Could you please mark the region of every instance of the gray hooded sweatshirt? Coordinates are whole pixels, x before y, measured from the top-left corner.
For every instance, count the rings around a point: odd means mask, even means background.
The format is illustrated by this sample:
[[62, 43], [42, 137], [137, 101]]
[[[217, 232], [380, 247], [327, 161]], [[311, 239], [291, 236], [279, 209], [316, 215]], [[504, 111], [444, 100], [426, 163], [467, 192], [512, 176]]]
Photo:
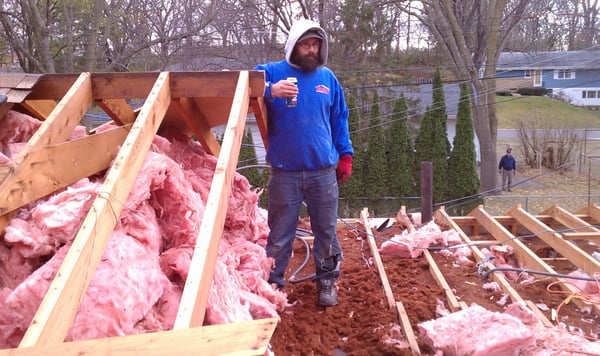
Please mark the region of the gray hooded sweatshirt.
[[[316, 23], [309, 20], [300, 20], [292, 26], [285, 46], [286, 60], [258, 65], [253, 69], [265, 71], [266, 87], [264, 95], [268, 118], [268, 134], [269, 142], [266, 159], [274, 168], [291, 171], [318, 170], [335, 166], [340, 156], [354, 154], [348, 130], [348, 110], [341, 85], [331, 70], [323, 65], [312, 71], [305, 71], [295, 64], [290, 63], [290, 58], [296, 44], [303, 34], [311, 30], [316, 31], [322, 39], [320, 56], [326, 64], [328, 52], [328, 42], [326, 32]], [[296, 77], [298, 81], [298, 106], [290, 108], [286, 106], [284, 98], [272, 98], [270, 90], [272, 84], [289, 77]]]

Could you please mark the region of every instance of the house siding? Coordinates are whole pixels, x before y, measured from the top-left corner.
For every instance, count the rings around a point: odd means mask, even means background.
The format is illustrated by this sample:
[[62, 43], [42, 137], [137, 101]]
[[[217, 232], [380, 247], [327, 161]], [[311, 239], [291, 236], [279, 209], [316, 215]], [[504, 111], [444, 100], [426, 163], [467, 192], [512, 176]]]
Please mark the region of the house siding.
[[[600, 107], [600, 51], [572, 51], [570, 52], [535, 52], [531, 53], [519, 52], [508, 52], [502, 53], [497, 64], [496, 81], [498, 90], [513, 89], [534, 86], [532, 78], [525, 78], [525, 70], [541, 70], [541, 83], [536, 83], [548, 89], [552, 94], [574, 105]], [[555, 70], [568, 70], [575, 74], [570, 79], [561, 79], [555, 78]]]
[[600, 99], [598, 93], [596, 93], [595, 98], [584, 97], [583, 92], [596, 91], [596, 92], [600, 91], [600, 70], [572, 70], [575, 74], [575, 78], [571, 79], [554, 79], [554, 70], [545, 70], [542, 75], [543, 79], [543, 86], [552, 90], [552, 95], [555, 96], [560, 97], [571, 104], [579, 106], [600, 106]]

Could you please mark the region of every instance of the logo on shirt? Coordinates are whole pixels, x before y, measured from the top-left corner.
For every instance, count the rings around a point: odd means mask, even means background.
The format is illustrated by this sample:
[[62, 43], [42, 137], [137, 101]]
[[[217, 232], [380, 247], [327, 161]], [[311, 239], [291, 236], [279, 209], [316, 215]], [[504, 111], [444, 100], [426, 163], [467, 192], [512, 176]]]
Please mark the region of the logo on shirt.
[[315, 88], [317, 93], [329, 94], [330, 93], [330, 89], [327, 86], [323, 85], [317, 85]]

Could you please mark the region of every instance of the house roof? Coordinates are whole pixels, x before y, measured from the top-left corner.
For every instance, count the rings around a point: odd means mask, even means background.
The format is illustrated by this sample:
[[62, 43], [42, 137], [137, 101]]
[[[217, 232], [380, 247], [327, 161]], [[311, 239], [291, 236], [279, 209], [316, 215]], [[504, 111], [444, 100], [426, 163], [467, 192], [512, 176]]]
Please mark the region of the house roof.
[[522, 52], [503, 52], [500, 56], [497, 62], [497, 70], [504, 70], [531, 69], [600, 69], [600, 50], [582, 50], [580, 51], [562, 51]]

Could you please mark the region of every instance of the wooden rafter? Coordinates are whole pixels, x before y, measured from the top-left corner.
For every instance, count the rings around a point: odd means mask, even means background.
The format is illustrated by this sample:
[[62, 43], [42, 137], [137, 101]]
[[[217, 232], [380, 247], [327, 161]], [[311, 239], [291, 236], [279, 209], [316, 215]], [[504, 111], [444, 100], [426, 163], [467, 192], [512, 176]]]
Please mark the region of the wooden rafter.
[[92, 278], [122, 209], [121, 202], [125, 202], [145, 157], [137, 152], [147, 152], [158, 129], [170, 102], [169, 72], [160, 75], [144, 106], [119, 152], [115, 164], [111, 166], [104, 183], [70, 248], [63, 262], [21, 342], [20, 346], [40, 346], [63, 342], [74, 319], [81, 300]]
[[[600, 261], [598, 261], [575, 245], [566, 240], [552, 229], [521, 208], [519, 205], [510, 210], [509, 214], [517, 219], [518, 222], [555, 250], [560, 254], [568, 259], [572, 263], [590, 276], [600, 272]], [[561, 288], [571, 293], [575, 294], [578, 292], [577, 288], [567, 283], [560, 283]], [[577, 298], [574, 298], [574, 302], [581, 308], [589, 306]], [[596, 314], [600, 315], [600, 305], [592, 304], [592, 308]], [[556, 272], [551, 268], [545, 272], [556, 274]]]
[[221, 150], [213, 178], [202, 222], [190, 266], [190, 270], [197, 273], [188, 275], [177, 314], [174, 329], [188, 328], [203, 325], [208, 297], [211, 287], [218, 250], [218, 245], [224, 229], [225, 215], [227, 208], [237, 161], [238, 156], [242, 140], [249, 103], [249, 73], [241, 71], [239, 74]]
[[[149, 355], [173, 351], [174, 341], [178, 351], [208, 355], [216, 354], [263, 355], [277, 323], [277, 318], [206, 327], [202, 325], [229, 198], [250, 101], [263, 103], [264, 73], [255, 71], [236, 72], [150, 73], [95, 73], [44, 75], [29, 79], [27, 91], [19, 91], [25, 100], [15, 103], [44, 122], [13, 162], [1, 170], [0, 191], [12, 192], [16, 198], [0, 201], [0, 233], [8, 223], [13, 211], [27, 203], [51, 193], [77, 180], [108, 168], [106, 178], [67, 255], [17, 349], [0, 350], [0, 354], [57, 354], [107, 352], [118, 354], [133, 352]], [[174, 128], [197, 136], [208, 152], [219, 155], [198, 240], [174, 329], [170, 331], [67, 343], [63, 342], [74, 319], [80, 301], [89, 284], [122, 209], [120, 202], [126, 201], [135, 179], [156, 133], [163, 128]], [[94, 100], [119, 127], [70, 141], [70, 134]], [[211, 131], [212, 127], [227, 124], [222, 148]], [[144, 99], [144, 106], [136, 111], [127, 103], [127, 99]], [[266, 123], [266, 112], [263, 104], [251, 110]], [[22, 180], [36, 189], [22, 189], [18, 185]], [[266, 138], [266, 125], [259, 126], [262, 137]], [[10, 107], [3, 105], [2, 118]]]

